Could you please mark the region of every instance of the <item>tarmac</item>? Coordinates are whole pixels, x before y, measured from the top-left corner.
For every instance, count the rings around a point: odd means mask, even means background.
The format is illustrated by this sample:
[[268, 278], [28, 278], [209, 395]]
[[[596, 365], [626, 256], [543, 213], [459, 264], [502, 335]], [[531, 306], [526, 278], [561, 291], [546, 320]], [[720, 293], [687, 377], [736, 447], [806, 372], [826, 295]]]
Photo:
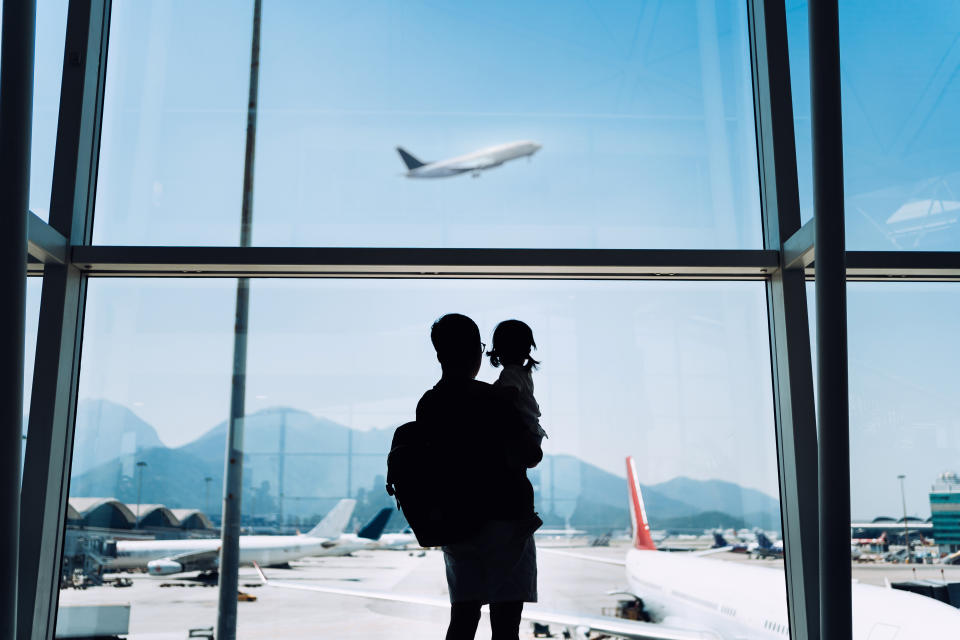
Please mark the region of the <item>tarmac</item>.
[[[238, 638], [250, 639], [281, 638], [299, 639], [336, 638], [416, 640], [444, 637], [448, 611], [444, 607], [377, 601], [359, 597], [286, 589], [262, 583], [253, 567], [240, 567], [240, 589], [257, 600], [238, 603]], [[129, 639], [134, 640], [183, 640], [191, 630], [216, 626], [217, 589], [179, 576], [155, 577], [142, 573], [114, 574], [132, 579], [132, 586], [120, 588], [107, 585], [80, 590], [68, 589], [60, 592], [61, 605], [131, 604]], [[290, 568], [264, 568], [269, 581], [383, 592], [447, 600], [443, 559], [441, 551], [382, 551], [359, 551], [351, 557], [329, 558], [307, 558], [290, 564]], [[604, 608], [614, 607], [619, 597], [606, 594], [626, 588], [623, 567], [548, 552], [548, 547], [569, 546], [572, 541], [543, 541], [538, 554], [540, 608], [599, 616]], [[934, 565], [853, 565], [854, 579], [883, 586], [886, 579], [894, 581], [924, 578], [960, 581], [960, 567], [941, 567]], [[576, 546], [565, 550], [612, 559], [622, 559], [629, 543], [617, 540], [609, 547]], [[782, 571], [782, 560], [752, 560], [743, 554], [719, 553], [710, 556], [718, 561], [745, 562]], [[476, 637], [481, 640], [490, 638], [486, 616]], [[520, 637], [532, 638], [532, 627], [523, 622]]]

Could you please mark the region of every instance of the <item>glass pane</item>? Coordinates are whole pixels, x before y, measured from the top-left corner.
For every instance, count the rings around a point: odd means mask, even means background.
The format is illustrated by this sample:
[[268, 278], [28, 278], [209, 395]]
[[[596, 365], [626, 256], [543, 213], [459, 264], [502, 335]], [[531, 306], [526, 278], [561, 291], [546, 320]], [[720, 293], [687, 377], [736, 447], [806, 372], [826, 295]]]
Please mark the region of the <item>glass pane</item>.
[[786, 0], [786, 14], [792, 97], [797, 162], [799, 197], [802, 224], [813, 218], [812, 151], [810, 111], [809, 38], [808, 8], [806, 0]]
[[[955, 474], [960, 453], [960, 404], [956, 392], [958, 375], [955, 364], [960, 354], [960, 343], [952, 320], [960, 309], [960, 285], [911, 283], [851, 283], [848, 287], [850, 382], [851, 505], [855, 559], [881, 561], [883, 565], [853, 569], [861, 584], [883, 586], [886, 578], [897, 588], [912, 590], [908, 581], [928, 579], [940, 584], [960, 582], [960, 569], [939, 560], [960, 549], [960, 484]], [[912, 626], [916, 633], [930, 637], [947, 634], [960, 620], [958, 609], [936, 601], [937, 591], [932, 591], [929, 598], [900, 596], [897, 609], [913, 611], [902, 632]], [[904, 541], [910, 539], [910, 558]], [[909, 559], [913, 567], [902, 566]]]
[[[309, 2], [265, 3], [263, 17], [254, 198], [254, 245], [453, 247], [760, 248], [761, 232], [746, 14], [744, 3], [662, 2], [609, 4], [463, 3], [439, 9], [431, 3]], [[114, 18], [104, 131], [106, 146], [99, 186], [96, 240], [103, 243], [235, 244], [238, 238], [250, 27], [249, 6], [198, 9], [186, 3], [148, 9], [118, 3]]]
[[[960, 4], [944, 0], [919, 3], [842, 0], [839, 6], [847, 247], [852, 250], [960, 250], [960, 165], [956, 159], [960, 150], [960, 129], [954, 116], [960, 109], [960, 84], [956, 73], [960, 60]], [[813, 215], [810, 206], [812, 196], [809, 115], [809, 70], [806, 2], [787, 1], [787, 9], [797, 140], [801, 206], [805, 221]]]
[[65, 40], [68, 0], [41, 0], [37, 2], [32, 136], [31, 140], [30, 210], [43, 219], [48, 221], [59, 110], [63, 55]]
[[108, 61], [93, 241], [100, 243], [157, 244], [234, 244], [238, 243], [250, 57], [252, 3], [231, 0], [150, 2], [119, 0], [112, 4]]
[[941, 0], [932, 2], [916, 3], [848, 1], [840, 4], [840, 36], [844, 98], [843, 123], [849, 248], [858, 249], [960, 250], [960, 161], [960, 128], [954, 115], [960, 110], [960, 82], [956, 73], [960, 60], [960, 4]]
[[23, 388], [24, 388], [22, 433], [23, 447], [22, 455], [25, 455], [25, 450], [28, 427], [28, 422], [36, 348], [42, 286], [42, 277], [28, 277], [27, 282], [26, 309], [26, 320]]
[[[243, 504], [243, 531], [275, 550], [295, 548], [287, 566], [263, 568], [275, 587], [262, 589], [253, 567], [240, 567], [241, 590], [256, 596], [258, 603], [240, 603], [240, 632], [247, 637], [341, 635], [401, 638], [441, 637], [447, 616], [443, 557], [438, 550], [422, 551], [404, 535], [405, 521], [383, 489], [386, 457], [395, 427], [412, 419], [420, 396], [437, 382], [440, 371], [429, 336], [431, 322], [447, 311], [463, 312], [477, 320], [486, 343], [498, 321], [517, 316], [533, 327], [541, 368], [532, 374], [545, 430], [544, 460], [528, 473], [544, 525], [538, 537], [541, 609], [595, 616], [616, 609], [618, 599], [605, 594], [626, 580], [622, 567], [549, 553], [546, 548], [575, 546], [602, 559], [623, 560], [631, 546], [624, 457], [633, 455], [656, 542], [661, 548], [706, 549], [716, 543], [714, 532], [756, 556], [776, 556], [777, 546], [760, 546], [758, 530], [779, 537], [779, 508], [764, 287], [761, 283], [513, 281], [255, 280], [251, 283]], [[217, 521], [230, 384], [235, 281], [98, 279], [90, 281], [71, 502], [87, 509], [95, 497], [205, 510]], [[666, 627], [685, 624], [712, 630], [735, 623], [752, 636], [751, 618], [736, 616], [759, 602], [767, 623], [786, 629], [786, 608], [781, 561], [722, 551], [706, 558], [652, 552], [640, 559], [664, 564], [631, 587], [644, 596], [648, 613]], [[118, 523], [98, 544], [130, 564], [131, 549], [144, 551], [138, 564], [164, 576], [108, 569], [107, 578], [131, 578], [132, 589], [63, 590], [60, 603], [130, 603], [130, 634], [180, 634], [215, 623], [216, 591], [159, 586], [193, 584], [205, 559], [178, 557], [173, 547], [123, 539], [141, 536], [183, 537], [184, 531], [145, 522], [138, 532], [120, 506], [103, 507]], [[440, 608], [405, 602], [377, 603], [355, 596], [282, 588], [282, 583], [440, 600]], [[668, 585], [678, 598], [695, 598], [724, 607], [695, 619], [682, 612], [688, 603], [650, 591], [649, 581]], [[346, 497], [357, 502], [324, 544], [313, 528]], [[494, 382], [502, 371], [483, 362], [479, 379]], [[764, 588], [737, 594], [728, 589], [733, 579]], [[376, 517], [383, 508], [390, 516], [378, 541]], [[179, 544], [200, 550], [217, 541], [188, 540]], [[374, 521], [365, 538], [349, 534]]]

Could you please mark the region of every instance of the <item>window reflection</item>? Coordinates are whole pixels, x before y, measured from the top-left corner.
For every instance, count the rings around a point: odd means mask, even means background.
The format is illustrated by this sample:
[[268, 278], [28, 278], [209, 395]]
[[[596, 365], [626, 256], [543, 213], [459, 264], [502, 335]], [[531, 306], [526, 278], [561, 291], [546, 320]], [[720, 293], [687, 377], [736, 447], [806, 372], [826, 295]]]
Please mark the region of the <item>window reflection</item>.
[[[960, 6], [947, 0], [921, 3], [869, 2], [846, 0], [839, 3], [839, 13], [847, 235], [849, 250], [960, 250], [960, 168], [956, 160], [960, 142], [960, 130], [953, 116], [960, 107], [960, 86], [955, 73], [960, 55], [956, 34], [960, 28]], [[797, 138], [801, 207], [806, 220], [811, 216], [810, 201], [812, 196], [809, 119], [809, 69], [806, 1], [786, 3]]]

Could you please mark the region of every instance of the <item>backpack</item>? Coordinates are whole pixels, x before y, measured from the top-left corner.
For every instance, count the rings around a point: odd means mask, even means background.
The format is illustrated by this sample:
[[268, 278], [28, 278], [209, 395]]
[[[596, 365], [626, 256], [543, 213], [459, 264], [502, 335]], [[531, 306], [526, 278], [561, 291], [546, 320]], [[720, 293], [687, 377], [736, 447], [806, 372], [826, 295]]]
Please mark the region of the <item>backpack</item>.
[[421, 547], [437, 547], [462, 541], [477, 531], [483, 523], [469, 491], [465, 491], [462, 484], [457, 482], [457, 474], [452, 462], [439, 452], [439, 448], [429, 441], [418, 430], [416, 421], [399, 426], [395, 431], [387, 463], [386, 492], [397, 500], [398, 509], [402, 511]]

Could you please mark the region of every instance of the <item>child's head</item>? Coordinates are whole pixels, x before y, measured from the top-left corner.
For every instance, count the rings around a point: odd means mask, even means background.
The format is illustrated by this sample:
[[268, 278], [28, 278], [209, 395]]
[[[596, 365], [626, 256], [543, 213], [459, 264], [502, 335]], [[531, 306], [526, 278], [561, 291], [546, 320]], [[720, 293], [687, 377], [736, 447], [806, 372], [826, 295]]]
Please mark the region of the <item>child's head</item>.
[[524, 366], [529, 370], [536, 368], [539, 363], [531, 357], [531, 349], [535, 349], [536, 345], [530, 327], [522, 321], [513, 319], [500, 322], [493, 333], [492, 348], [487, 353], [493, 366], [498, 367], [502, 364]]

